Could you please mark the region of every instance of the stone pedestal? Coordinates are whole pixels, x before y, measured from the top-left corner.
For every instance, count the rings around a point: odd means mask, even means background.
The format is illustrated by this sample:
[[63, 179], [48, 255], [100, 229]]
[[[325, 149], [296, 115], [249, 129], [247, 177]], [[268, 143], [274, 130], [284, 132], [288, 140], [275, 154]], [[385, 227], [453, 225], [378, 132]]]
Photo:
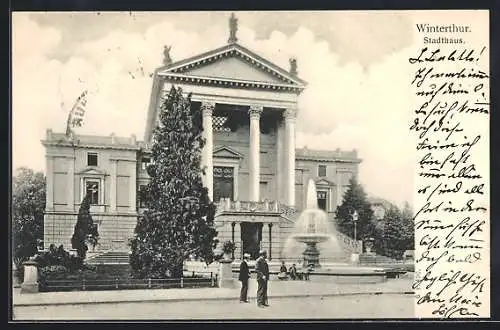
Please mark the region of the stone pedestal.
[[316, 243], [306, 243], [307, 247], [303, 253], [303, 267], [304, 269], [308, 267], [310, 266], [308, 265], [313, 265], [314, 268], [320, 268], [319, 257], [320, 254], [316, 246]]
[[222, 288], [234, 288], [236, 285], [235, 281], [232, 274], [232, 260], [224, 259], [219, 262], [219, 287]]
[[21, 293], [35, 293], [39, 291], [38, 284], [38, 263], [30, 260], [30, 261], [23, 263], [24, 269], [24, 280], [21, 286]]
[[359, 254], [357, 253], [352, 253], [351, 258], [351, 260], [350, 260], [353, 265], [355, 265], [359, 264]]

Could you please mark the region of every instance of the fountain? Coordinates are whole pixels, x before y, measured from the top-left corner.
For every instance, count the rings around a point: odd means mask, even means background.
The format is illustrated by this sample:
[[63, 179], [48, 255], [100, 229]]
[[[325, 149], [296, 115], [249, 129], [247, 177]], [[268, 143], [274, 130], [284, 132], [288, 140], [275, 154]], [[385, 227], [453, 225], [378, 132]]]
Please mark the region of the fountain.
[[306, 248], [303, 254], [303, 267], [305, 268], [311, 265], [315, 268], [320, 268], [319, 257], [320, 253], [316, 245], [331, 239], [332, 235], [329, 231], [328, 226], [328, 218], [326, 212], [318, 208], [316, 193], [316, 187], [313, 181], [309, 179], [306, 195], [306, 208], [299, 216], [296, 225], [297, 233], [293, 234], [291, 238], [295, 240], [306, 244]]
[[[333, 281], [337, 283], [379, 283], [387, 280], [387, 268], [382, 267], [354, 264], [346, 262], [330, 263], [325, 262], [320, 266], [320, 251], [329, 258], [336, 253], [342, 252], [339, 244], [334, 226], [329, 222], [327, 213], [318, 208], [315, 182], [313, 180], [309, 180], [307, 188], [306, 198], [306, 208], [299, 216], [294, 227], [294, 231], [289, 237], [285, 246], [285, 253], [291, 256], [293, 242], [302, 243], [306, 244], [306, 249], [302, 252], [303, 260], [303, 269], [312, 265], [315, 269], [314, 274], [314, 281], [324, 281], [328, 282]], [[292, 254], [300, 253], [298, 249]], [[318, 250], [318, 244], [322, 244]], [[296, 248], [300, 248], [297, 244]]]

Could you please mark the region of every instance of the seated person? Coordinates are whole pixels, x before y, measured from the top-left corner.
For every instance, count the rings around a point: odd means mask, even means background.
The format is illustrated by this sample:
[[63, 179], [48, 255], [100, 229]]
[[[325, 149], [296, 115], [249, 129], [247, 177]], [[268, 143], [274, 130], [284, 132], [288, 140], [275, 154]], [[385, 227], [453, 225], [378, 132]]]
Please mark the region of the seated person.
[[279, 279], [283, 280], [288, 278], [287, 273], [287, 269], [284, 261], [282, 261], [282, 265], [280, 267], [280, 271], [278, 277]]

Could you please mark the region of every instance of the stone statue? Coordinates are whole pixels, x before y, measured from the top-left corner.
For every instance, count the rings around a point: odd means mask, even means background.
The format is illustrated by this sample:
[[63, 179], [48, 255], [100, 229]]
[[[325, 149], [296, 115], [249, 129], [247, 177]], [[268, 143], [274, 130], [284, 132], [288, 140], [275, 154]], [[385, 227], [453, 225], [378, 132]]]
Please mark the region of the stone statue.
[[238, 38], [237, 40], [236, 34], [238, 29], [237, 23], [238, 25], [238, 20], [235, 16], [233, 12], [229, 20], [229, 27], [230, 31], [229, 36], [228, 43], [233, 43], [237, 42]]
[[169, 65], [173, 62], [172, 61], [170, 54], [170, 51], [172, 46], [166, 46], [165, 44], [163, 54], [164, 55], [163, 60], [163, 64], [165, 65]]
[[289, 59], [290, 67], [290, 74], [295, 75], [297, 75], [298, 71], [297, 70], [297, 62], [296, 58], [291, 58]]

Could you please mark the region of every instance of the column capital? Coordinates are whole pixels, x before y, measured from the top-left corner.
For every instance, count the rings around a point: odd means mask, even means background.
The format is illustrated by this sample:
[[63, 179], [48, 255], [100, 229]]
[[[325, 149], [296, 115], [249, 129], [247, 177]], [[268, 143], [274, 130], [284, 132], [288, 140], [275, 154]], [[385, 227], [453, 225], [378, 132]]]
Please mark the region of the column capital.
[[263, 106], [259, 105], [251, 105], [248, 112], [250, 116], [250, 118], [260, 118], [260, 116], [263, 111]]
[[284, 111], [283, 115], [286, 120], [292, 120], [296, 119], [297, 111], [297, 109], [295, 108], [288, 108]]
[[215, 102], [202, 102], [201, 105], [202, 116], [212, 116], [213, 112], [213, 111], [215, 108]]

